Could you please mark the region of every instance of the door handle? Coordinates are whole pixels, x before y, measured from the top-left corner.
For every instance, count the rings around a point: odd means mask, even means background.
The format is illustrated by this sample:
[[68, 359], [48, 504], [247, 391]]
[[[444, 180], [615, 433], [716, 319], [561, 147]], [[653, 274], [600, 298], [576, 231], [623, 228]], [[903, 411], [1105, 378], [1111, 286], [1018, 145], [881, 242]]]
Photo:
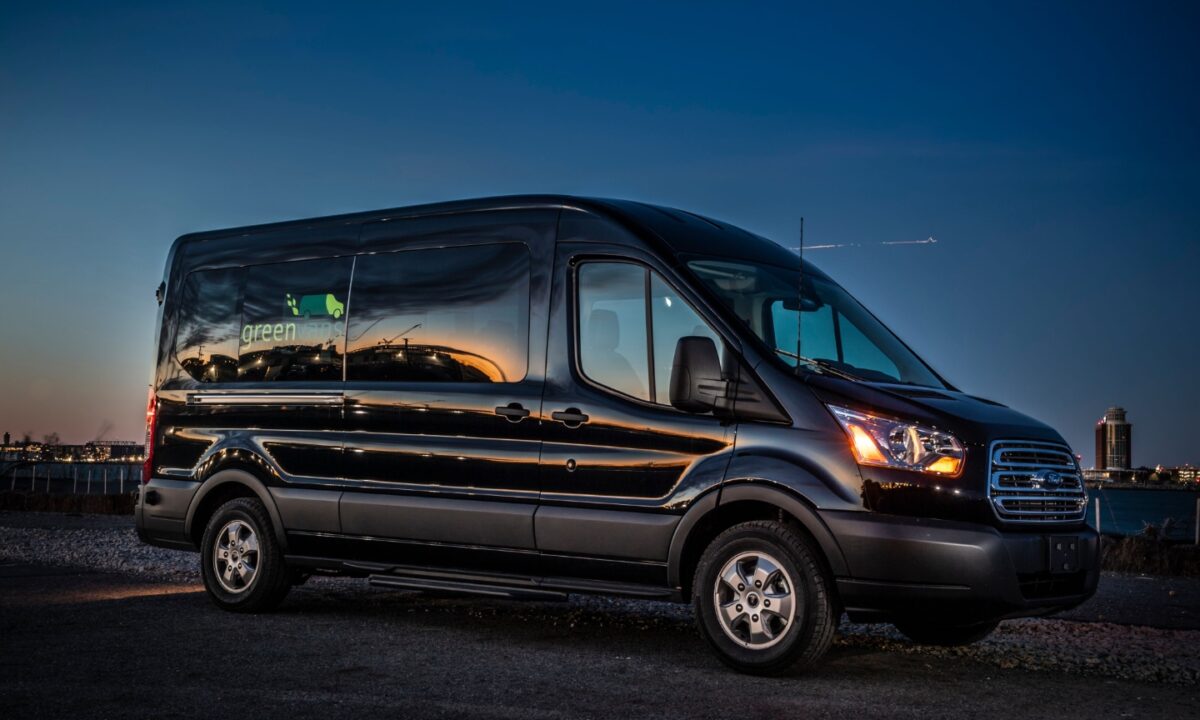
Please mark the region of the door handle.
[[495, 408], [495, 413], [506, 418], [509, 422], [517, 423], [530, 415], [530, 411], [524, 408], [518, 403], [514, 402], [506, 406], [499, 406]]
[[568, 427], [577, 427], [589, 421], [589, 416], [583, 413], [577, 408], [572, 407], [562, 411], [555, 411], [550, 415], [553, 420], [561, 422]]

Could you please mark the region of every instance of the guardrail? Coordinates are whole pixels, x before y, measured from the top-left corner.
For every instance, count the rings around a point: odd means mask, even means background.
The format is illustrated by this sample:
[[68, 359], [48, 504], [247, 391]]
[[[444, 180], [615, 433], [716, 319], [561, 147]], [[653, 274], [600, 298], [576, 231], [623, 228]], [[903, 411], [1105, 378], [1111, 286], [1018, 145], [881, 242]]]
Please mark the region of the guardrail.
[[100, 495], [123, 494], [136, 490], [141, 481], [142, 463], [118, 462], [15, 462], [0, 469], [0, 488], [13, 492]]

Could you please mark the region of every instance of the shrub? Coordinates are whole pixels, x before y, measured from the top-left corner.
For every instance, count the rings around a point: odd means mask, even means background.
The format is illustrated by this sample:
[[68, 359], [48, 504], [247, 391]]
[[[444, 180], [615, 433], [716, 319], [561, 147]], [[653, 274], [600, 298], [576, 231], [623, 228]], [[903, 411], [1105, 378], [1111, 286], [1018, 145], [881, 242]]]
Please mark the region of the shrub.
[[1163, 575], [1177, 575], [1200, 576], [1200, 546], [1170, 541], [1167, 537], [1175, 522], [1168, 518], [1160, 524], [1146, 523], [1139, 535], [1124, 537], [1102, 537], [1102, 569], [1113, 571]]

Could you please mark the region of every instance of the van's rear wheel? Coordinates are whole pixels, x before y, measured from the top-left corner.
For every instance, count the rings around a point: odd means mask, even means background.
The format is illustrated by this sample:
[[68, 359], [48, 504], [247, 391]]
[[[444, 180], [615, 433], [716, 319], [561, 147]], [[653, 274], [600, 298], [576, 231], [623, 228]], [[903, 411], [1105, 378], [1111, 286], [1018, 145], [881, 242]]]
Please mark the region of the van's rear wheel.
[[701, 557], [693, 584], [693, 601], [699, 630], [723, 662], [741, 672], [768, 675], [811, 666], [825, 653], [832, 641], [836, 621], [827, 578], [812, 548], [792, 529], [780, 522], [758, 521], [738, 524], [716, 537]]
[[272, 609], [280, 603], [291, 587], [291, 579], [265, 507], [257, 498], [236, 498], [219, 507], [207, 524], [202, 542], [201, 568], [205, 586], [211, 600], [222, 609], [243, 612], [258, 612]]
[[894, 624], [899, 631], [913, 641], [919, 644], [945, 646], [957, 646], [968, 645], [982, 640], [991, 634], [998, 626], [998, 622], [990, 622], [968, 625], [939, 625], [934, 623], [911, 621], [899, 621]]

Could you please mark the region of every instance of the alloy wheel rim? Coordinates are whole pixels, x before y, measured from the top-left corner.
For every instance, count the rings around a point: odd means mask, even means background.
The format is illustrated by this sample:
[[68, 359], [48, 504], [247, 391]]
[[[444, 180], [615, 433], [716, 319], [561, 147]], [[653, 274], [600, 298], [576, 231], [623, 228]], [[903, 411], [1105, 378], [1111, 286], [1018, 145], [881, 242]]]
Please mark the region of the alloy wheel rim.
[[713, 589], [714, 605], [719, 623], [726, 636], [741, 646], [753, 650], [762, 650], [776, 645], [790, 632], [795, 623], [799, 601], [792, 578], [781, 563], [769, 554], [759, 551], [750, 551], [736, 555], [725, 563], [717, 577]]
[[258, 572], [260, 560], [259, 542], [253, 528], [243, 520], [232, 520], [224, 525], [214, 541], [213, 564], [217, 581], [225, 591], [235, 594], [245, 592], [252, 584]]

